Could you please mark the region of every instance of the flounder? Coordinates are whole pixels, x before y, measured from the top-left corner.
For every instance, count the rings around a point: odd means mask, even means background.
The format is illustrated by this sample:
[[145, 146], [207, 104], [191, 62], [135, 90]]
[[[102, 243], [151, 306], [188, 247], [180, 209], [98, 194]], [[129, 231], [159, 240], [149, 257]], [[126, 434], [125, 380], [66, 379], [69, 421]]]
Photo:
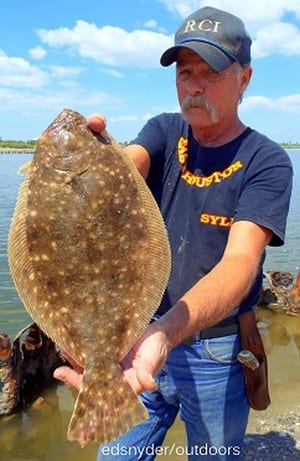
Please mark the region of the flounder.
[[88, 127], [85, 118], [77, 112], [64, 109], [40, 137], [31, 164], [26, 168], [28, 175], [21, 187], [9, 234], [8, 255], [11, 273], [19, 295], [29, 313], [42, 330], [61, 348], [84, 367], [83, 384], [77, 398], [68, 429], [68, 439], [77, 441], [83, 446], [90, 441], [105, 443], [116, 438], [147, 417], [147, 411], [124, 377], [120, 363], [145, 329], [162, 298], [170, 273], [170, 252], [166, 230], [158, 207], [144, 180], [131, 160], [107, 134], [101, 143]]

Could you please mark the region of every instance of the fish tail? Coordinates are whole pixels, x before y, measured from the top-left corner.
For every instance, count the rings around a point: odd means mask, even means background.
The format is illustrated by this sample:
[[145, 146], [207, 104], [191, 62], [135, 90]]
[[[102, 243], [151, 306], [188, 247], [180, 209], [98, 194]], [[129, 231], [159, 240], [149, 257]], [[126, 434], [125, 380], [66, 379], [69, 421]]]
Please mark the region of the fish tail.
[[82, 448], [92, 440], [101, 444], [105, 444], [117, 438], [126, 432], [134, 426], [148, 418], [148, 414], [145, 407], [130, 386], [123, 375], [120, 379], [110, 382], [104, 387], [99, 388], [99, 383], [84, 383], [81, 390], [78, 395], [68, 429], [68, 439], [72, 441], [78, 441]]

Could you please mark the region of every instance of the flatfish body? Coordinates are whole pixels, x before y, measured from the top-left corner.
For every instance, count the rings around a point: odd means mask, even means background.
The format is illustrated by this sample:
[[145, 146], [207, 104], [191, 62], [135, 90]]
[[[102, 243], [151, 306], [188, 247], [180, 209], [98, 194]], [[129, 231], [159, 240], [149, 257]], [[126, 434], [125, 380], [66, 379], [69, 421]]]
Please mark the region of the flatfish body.
[[28, 176], [21, 187], [9, 235], [8, 255], [12, 277], [20, 297], [29, 313], [41, 329], [84, 368], [83, 384], [77, 398], [68, 431], [68, 438], [79, 442], [83, 446], [91, 440], [106, 443], [122, 434], [139, 422], [147, 418], [146, 410], [125, 379], [119, 364], [145, 329], [162, 298], [170, 273], [170, 253], [166, 231], [160, 212], [147, 186], [131, 160], [110, 137], [104, 142], [99, 141], [87, 126], [85, 118], [76, 112], [65, 109], [56, 118], [38, 140], [36, 152], [30, 165], [26, 168]]

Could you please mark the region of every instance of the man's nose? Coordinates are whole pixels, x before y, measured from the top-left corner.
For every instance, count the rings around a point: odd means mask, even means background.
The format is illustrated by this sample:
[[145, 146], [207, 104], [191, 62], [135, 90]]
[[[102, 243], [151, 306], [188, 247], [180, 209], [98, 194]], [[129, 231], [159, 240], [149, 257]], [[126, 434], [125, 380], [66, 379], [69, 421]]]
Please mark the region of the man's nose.
[[189, 94], [193, 95], [202, 94], [205, 92], [205, 81], [203, 77], [200, 76], [202, 75], [197, 74], [199, 75], [193, 75], [189, 80], [187, 87]]

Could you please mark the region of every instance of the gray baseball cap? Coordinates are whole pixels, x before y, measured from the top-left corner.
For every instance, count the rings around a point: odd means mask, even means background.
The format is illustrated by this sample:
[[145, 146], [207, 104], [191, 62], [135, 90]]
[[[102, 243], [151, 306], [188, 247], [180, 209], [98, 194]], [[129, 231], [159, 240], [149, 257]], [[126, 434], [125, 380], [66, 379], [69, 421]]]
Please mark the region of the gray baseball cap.
[[237, 17], [224, 11], [210, 7], [204, 7], [187, 17], [175, 34], [175, 45], [164, 52], [161, 57], [160, 62], [163, 66], [169, 66], [177, 60], [178, 50], [183, 47], [190, 49], [196, 53], [210, 65], [215, 71], [221, 71], [225, 69], [235, 62], [239, 62], [243, 67], [249, 65], [251, 60], [250, 50], [251, 46], [251, 39], [245, 28], [244, 23]]

